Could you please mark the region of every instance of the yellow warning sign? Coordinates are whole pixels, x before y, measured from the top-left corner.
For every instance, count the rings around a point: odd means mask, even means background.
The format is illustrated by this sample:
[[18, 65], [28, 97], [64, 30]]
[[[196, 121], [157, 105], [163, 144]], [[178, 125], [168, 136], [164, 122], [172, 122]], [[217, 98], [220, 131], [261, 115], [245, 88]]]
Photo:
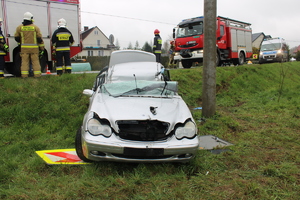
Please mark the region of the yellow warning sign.
[[253, 59], [258, 59], [258, 54], [253, 54], [252, 58], [253, 56]]
[[56, 149], [54, 150], [46, 150], [36, 151], [36, 152], [47, 164], [52, 165], [63, 164], [72, 165], [89, 164], [91, 164], [83, 161], [77, 156], [76, 151], [75, 149]]

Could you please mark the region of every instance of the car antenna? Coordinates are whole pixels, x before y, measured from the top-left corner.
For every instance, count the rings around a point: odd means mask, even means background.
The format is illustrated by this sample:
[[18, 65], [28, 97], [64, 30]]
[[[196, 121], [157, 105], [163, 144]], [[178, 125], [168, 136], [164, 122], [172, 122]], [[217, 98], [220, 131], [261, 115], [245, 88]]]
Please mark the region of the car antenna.
[[138, 95], [138, 90], [136, 77], [134, 73], [133, 75], [135, 79], [136, 89]]

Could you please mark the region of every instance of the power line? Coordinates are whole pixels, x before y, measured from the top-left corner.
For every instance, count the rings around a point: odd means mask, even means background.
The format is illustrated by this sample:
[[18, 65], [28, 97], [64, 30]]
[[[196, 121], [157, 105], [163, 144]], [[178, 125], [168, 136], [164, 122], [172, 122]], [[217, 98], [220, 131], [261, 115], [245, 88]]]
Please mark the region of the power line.
[[107, 14], [99, 13], [95, 12], [81, 11], [83, 13], [93, 14], [106, 16], [113, 17], [122, 18], [134, 20], [149, 22], [164, 24], [176, 26], [176, 24], [169, 23], [163, 22], [154, 21], [150, 20], [135, 18], [122, 16]]

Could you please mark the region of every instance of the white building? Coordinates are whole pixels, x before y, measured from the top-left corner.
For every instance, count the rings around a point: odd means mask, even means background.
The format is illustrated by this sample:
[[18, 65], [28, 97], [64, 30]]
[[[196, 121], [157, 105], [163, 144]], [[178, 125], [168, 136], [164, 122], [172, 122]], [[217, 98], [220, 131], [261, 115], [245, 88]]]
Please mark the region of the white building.
[[81, 33], [83, 50], [78, 55], [78, 57], [99, 56], [110, 56], [112, 52], [116, 49], [115, 45], [110, 43], [109, 39], [97, 26], [90, 28], [86, 26], [85, 25], [83, 33]]

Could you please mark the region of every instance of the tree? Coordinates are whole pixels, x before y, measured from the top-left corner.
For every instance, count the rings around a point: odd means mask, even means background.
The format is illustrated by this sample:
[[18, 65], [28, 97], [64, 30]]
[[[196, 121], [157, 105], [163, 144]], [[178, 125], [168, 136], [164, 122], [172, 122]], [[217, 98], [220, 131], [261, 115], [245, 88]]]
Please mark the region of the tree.
[[165, 41], [164, 43], [163, 41], [163, 49], [162, 47], [163, 51], [162, 52], [163, 54], [168, 53], [169, 47], [170, 49], [170, 45], [169, 41]]
[[139, 44], [139, 42], [137, 40], [134, 48], [135, 50], [139, 50], [140, 49]]
[[131, 42], [130, 42], [127, 48], [128, 49], [133, 49]]
[[142, 50], [148, 52], [152, 53], [152, 48], [147, 41], [146, 43], [145, 41], [144, 47], [143, 45]]
[[296, 61], [300, 61], [300, 51], [297, 51], [296, 56], [295, 57]]
[[118, 39], [116, 40], [116, 44], [115, 47], [116, 45], [116, 50], [120, 50], [120, 47]]

